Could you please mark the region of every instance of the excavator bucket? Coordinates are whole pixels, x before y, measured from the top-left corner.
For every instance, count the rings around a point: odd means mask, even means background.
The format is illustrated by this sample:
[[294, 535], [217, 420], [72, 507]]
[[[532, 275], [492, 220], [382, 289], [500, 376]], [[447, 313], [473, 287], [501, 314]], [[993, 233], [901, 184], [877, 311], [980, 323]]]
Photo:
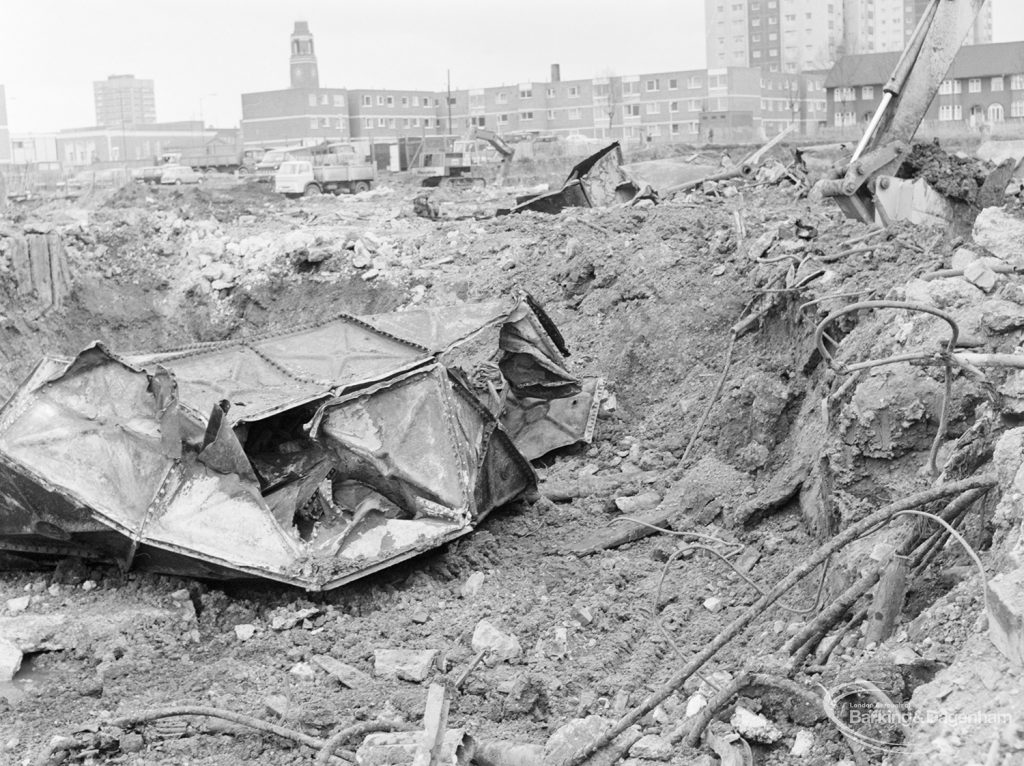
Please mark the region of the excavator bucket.
[[[69, 554], [116, 561], [123, 566], [218, 579], [263, 577], [315, 591], [333, 588], [470, 532], [487, 514], [535, 486], [536, 477], [527, 459], [570, 443], [564, 430], [529, 433], [522, 451], [503, 422], [524, 433], [518, 402], [557, 401], [598, 404], [566, 366], [564, 343], [540, 307], [524, 296], [507, 301], [362, 317], [346, 316], [279, 334], [155, 353], [120, 356], [95, 343], [72, 360], [44, 359], [0, 412], [0, 551], [52, 560]], [[577, 440], [589, 439], [592, 417], [569, 419]]]

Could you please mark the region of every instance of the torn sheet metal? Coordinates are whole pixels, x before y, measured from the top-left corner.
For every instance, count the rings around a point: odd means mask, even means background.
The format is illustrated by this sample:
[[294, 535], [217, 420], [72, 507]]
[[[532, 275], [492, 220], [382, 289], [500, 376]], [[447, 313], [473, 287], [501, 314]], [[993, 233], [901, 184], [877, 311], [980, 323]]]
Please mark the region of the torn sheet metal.
[[[525, 428], [523, 411], [574, 409], [587, 392], [566, 366], [564, 342], [540, 307], [522, 295], [514, 300], [357, 318], [345, 316], [276, 335], [121, 357], [95, 343], [73, 360], [45, 359], [0, 412], [0, 549], [27, 554], [98, 556], [141, 568], [207, 577], [264, 577], [314, 590], [330, 589], [470, 532], [484, 516], [536, 485], [529, 459], [563, 445], [574, 427], [588, 440], [592, 423], [556, 414], [563, 428]], [[514, 422], [525, 449], [510, 434], [505, 424]]]
[[592, 440], [600, 406], [604, 395], [603, 378], [592, 378], [584, 381], [581, 391], [577, 395], [554, 399], [522, 398], [510, 397], [502, 422], [521, 453], [529, 460], [535, 460], [555, 449], [581, 443], [589, 444]]
[[556, 213], [568, 207], [605, 207], [617, 204], [627, 204], [639, 195], [640, 187], [623, 169], [623, 155], [618, 141], [613, 143], [588, 157], [573, 167], [561, 189], [532, 197], [517, 200], [517, 205], [507, 212], [516, 213], [526, 210], [548, 213]]

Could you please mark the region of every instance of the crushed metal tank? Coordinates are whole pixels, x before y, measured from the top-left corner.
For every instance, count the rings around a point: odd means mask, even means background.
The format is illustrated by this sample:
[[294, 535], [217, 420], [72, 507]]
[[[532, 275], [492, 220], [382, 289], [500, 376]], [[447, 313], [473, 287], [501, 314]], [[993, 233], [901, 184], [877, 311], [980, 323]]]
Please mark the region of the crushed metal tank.
[[357, 317], [346, 315], [281, 333], [149, 353], [117, 354], [96, 342], [73, 359], [44, 358], [0, 412], [0, 551], [44, 560], [68, 556], [114, 561], [124, 567], [212, 578], [266, 578], [316, 591], [334, 588], [471, 532], [487, 514], [535, 487], [537, 479], [529, 461], [560, 447], [590, 440], [601, 395], [600, 380], [580, 380], [568, 370], [565, 343], [541, 307], [525, 293], [503, 301]]

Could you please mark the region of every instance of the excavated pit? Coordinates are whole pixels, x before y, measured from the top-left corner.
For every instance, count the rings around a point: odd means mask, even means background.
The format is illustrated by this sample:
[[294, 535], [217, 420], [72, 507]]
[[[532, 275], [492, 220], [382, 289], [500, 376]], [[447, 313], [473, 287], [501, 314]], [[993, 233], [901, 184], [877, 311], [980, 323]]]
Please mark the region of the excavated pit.
[[[70, 284], [59, 300], [0, 270], [0, 395], [6, 398], [44, 352], [72, 354], [96, 338], [119, 350], [151, 350], [194, 342], [240, 338], [333, 316], [491, 299], [522, 287], [539, 300], [564, 335], [576, 374], [605, 377], [616, 404], [603, 410], [592, 446], [569, 449], [538, 463], [542, 487], [570, 489], [496, 511], [472, 535], [331, 593], [312, 595], [268, 582], [230, 584], [120, 571], [85, 561], [64, 561], [56, 570], [7, 572], [0, 580], [0, 604], [28, 595], [26, 611], [0, 613], [0, 626], [33, 617], [32, 680], [15, 680], [24, 693], [0, 702], [0, 745], [13, 764], [34, 756], [65, 726], [169, 704], [209, 705], [265, 717], [318, 736], [389, 709], [416, 723], [423, 712], [427, 684], [379, 675], [355, 689], [338, 682], [318, 658], [331, 657], [372, 676], [380, 649], [437, 650], [427, 677], [450, 682], [468, 667], [476, 652], [470, 637], [481, 618], [516, 636], [521, 652], [509, 661], [479, 665], [452, 700], [450, 719], [483, 738], [540, 743], [570, 718], [599, 714], [613, 720], [658, 687], [759, 595], [722, 561], [698, 551], [664, 564], [681, 546], [670, 535], [654, 535], [588, 557], [566, 550], [605, 531], [617, 516], [661, 510], [674, 530], [692, 530], [744, 548], [736, 566], [764, 588], [781, 580], [829, 536], [884, 504], [928, 487], [927, 453], [939, 422], [942, 367], [883, 368], [822, 406], [844, 383], [826, 368], [812, 341], [814, 325], [830, 311], [857, 297], [916, 297], [912, 277], [947, 266], [959, 244], [936, 231], [897, 224], [871, 250], [844, 255], [847, 240], [867, 231], [786, 185], [739, 188], [737, 196], [688, 195], [658, 206], [477, 219], [473, 215], [502, 206], [510, 195], [446, 194], [440, 222], [411, 216], [413, 189], [401, 187], [349, 198], [283, 201], [251, 188], [177, 191], [126, 189], [76, 210], [54, 203], [19, 215], [12, 230], [43, 220], [60, 233]], [[970, 560], [950, 546], [912, 583], [897, 631], [899, 645], [951, 664], [962, 646], [979, 653], [980, 586], [963, 569]], [[181, 735], [154, 726], [126, 735], [113, 751], [122, 763], [280, 764], [312, 761], [312, 751], [251, 731], [199, 728]], [[854, 757], [842, 735], [828, 722], [763, 689], [744, 704], [782, 727], [781, 744], [755, 746], [761, 763], [832, 763]], [[803, 625], [820, 587], [812, 575], [704, 666], [703, 677], [737, 672], [749, 656], [782, 644]], [[836, 329], [847, 359], [873, 358], [894, 350], [941, 343], [941, 330], [911, 315], [866, 314]], [[987, 435], [966, 455], [987, 398], [984, 386], [957, 378], [942, 455], [958, 455], [965, 476], [988, 462], [997, 434]], [[876, 658], [858, 630], [845, 637], [824, 670], [797, 674], [801, 683], [838, 683]], [[820, 586], [825, 601], [841, 592], [872, 559], [883, 532], [836, 556]], [[695, 677], [640, 722], [645, 733], [668, 736], [702, 683]], [[969, 309], [986, 297], [939, 283], [922, 287], [936, 304]], [[964, 530], [982, 552], [992, 546], [991, 495]], [[983, 321], [979, 308], [975, 330], [998, 350], [1014, 344]], [[788, 754], [800, 731], [813, 736], [812, 760]], [[678, 745], [672, 763], [693, 763], [712, 751]], [[759, 317], [730, 346], [730, 327], [751, 314]], [[1018, 306], [1013, 280], [1006, 278], [996, 294]], [[731, 365], [720, 394], [715, 391], [730, 347]], [[795, 290], [809, 263], [821, 272]], [[694, 431], [709, 406], [710, 414], [686, 456]]]

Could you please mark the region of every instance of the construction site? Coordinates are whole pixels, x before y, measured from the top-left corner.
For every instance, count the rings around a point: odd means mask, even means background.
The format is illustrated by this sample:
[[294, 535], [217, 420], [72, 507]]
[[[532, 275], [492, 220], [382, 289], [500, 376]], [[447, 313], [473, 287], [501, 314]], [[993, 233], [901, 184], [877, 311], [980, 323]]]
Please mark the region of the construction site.
[[284, 764], [571, 766], [908, 764], [1010, 766], [1024, 761], [1024, 141], [923, 141], [915, 134], [980, 3], [935, 1], [900, 61], [861, 143], [817, 145], [785, 132], [759, 144], [624, 150], [616, 143], [527, 157], [507, 146], [464, 178], [397, 172], [329, 179], [313, 158], [283, 157], [294, 191], [228, 173], [193, 186], [135, 181], [0, 202], [0, 763], [14, 766]]

